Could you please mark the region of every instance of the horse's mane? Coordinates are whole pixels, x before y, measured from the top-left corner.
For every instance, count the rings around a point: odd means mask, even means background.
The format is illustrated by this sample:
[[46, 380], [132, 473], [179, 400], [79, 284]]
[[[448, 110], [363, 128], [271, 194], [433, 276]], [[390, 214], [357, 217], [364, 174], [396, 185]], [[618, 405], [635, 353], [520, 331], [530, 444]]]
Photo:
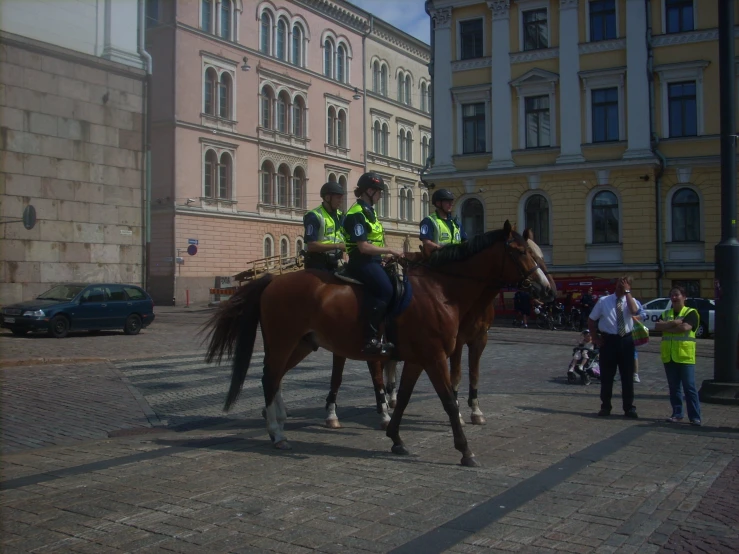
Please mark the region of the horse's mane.
[[[481, 235], [477, 235], [465, 242], [455, 245], [448, 245], [433, 252], [426, 260], [425, 265], [430, 266], [439, 266], [454, 262], [465, 260], [496, 243], [508, 239], [507, 233], [502, 229], [487, 232]], [[512, 236], [517, 240], [523, 240], [521, 236], [514, 231]]]

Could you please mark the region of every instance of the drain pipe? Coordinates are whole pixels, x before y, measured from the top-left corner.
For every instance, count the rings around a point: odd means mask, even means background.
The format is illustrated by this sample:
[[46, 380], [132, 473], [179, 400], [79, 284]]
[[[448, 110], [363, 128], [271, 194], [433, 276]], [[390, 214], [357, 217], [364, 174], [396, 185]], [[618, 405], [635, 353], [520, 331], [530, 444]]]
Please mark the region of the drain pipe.
[[367, 117], [367, 95], [366, 56], [366, 47], [365, 43], [366, 39], [374, 30], [374, 15], [370, 13], [369, 16], [369, 27], [366, 32], [362, 34], [362, 60], [363, 72], [363, 94], [362, 98], [363, 104], [363, 130], [364, 152], [364, 172], [368, 172], [367, 164], [368, 142], [366, 129]]
[[425, 12], [429, 15], [430, 27], [430, 60], [428, 65], [430, 80], [430, 86], [431, 96], [430, 101], [431, 125], [431, 139], [429, 149], [429, 157], [427, 158], [423, 172], [433, 164], [435, 153], [435, 144], [436, 140], [435, 133], [434, 100], [436, 96], [434, 74], [435, 52], [435, 35], [434, 22], [431, 11], [433, 0], [425, 0]]
[[647, 21], [647, 34], [646, 38], [648, 53], [647, 69], [649, 88], [650, 132], [650, 147], [653, 154], [657, 157], [660, 166], [655, 176], [655, 194], [656, 228], [657, 232], [656, 243], [658, 269], [657, 278], [657, 297], [663, 296], [663, 280], [665, 273], [665, 268], [663, 250], [662, 180], [667, 164], [667, 159], [659, 149], [659, 134], [656, 130], [655, 95], [654, 78], [654, 59], [652, 33], [652, 13], [650, 0], [645, 0], [645, 5]]
[[150, 210], [151, 196], [151, 169], [150, 124], [150, 97], [152, 68], [153, 64], [151, 56], [145, 48], [146, 11], [145, 0], [138, 0], [139, 27], [138, 32], [138, 52], [143, 61], [146, 73], [143, 84], [143, 113], [142, 132], [144, 163], [142, 179], [143, 183], [142, 198], [142, 216], [144, 229], [142, 235], [142, 285], [145, 290], [149, 290], [149, 275], [151, 228], [151, 214]]

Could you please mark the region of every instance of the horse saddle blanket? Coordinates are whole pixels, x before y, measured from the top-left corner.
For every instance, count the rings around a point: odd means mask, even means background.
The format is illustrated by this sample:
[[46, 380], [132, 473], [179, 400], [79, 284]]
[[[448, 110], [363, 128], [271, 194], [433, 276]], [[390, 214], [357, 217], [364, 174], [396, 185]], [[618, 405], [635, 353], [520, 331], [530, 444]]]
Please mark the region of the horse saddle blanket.
[[[392, 264], [384, 268], [389, 277], [393, 287], [393, 296], [387, 314], [389, 318], [394, 318], [400, 315], [409, 306], [412, 296], [412, 290], [411, 285], [406, 275], [398, 271]], [[347, 266], [344, 266], [333, 273], [337, 278], [345, 282], [363, 286], [364, 284], [349, 273]]]

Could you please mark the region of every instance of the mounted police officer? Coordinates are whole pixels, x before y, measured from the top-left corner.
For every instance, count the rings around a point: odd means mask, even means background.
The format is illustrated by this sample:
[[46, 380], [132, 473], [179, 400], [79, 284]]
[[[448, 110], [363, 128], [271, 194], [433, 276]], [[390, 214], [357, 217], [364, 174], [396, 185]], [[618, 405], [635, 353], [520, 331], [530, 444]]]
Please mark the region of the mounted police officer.
[[323, 201], [320, 206], [304, 215], [304, 237], [306, 245], [305, 268], [310, 269], [335, 270], [346, 249], [342, 225], [343, 221], [343, 213], [339, 210], [345, 194], [342, 186], [334, 181], [329, 181], [323, 185], [320, 191], [320, 195]]
[[432, 194], [432, 203], [436, 211], [423, 219], [420, 224], [420, 239], [427, 251], [433, 251], [449, 244], [459, 244], [468, 239], [457, 220], [451, 215], [454, 198], [453, 193], [446, 189], [439, 189]]
[[344, 222], [344, 229], [347, 241], [346, 245], [349, 256], [348, 272], [353, 277], [361, 281], [365, 286], [364, 296], [366, 305], [365, 336], [365, 344], [363, 352], [370, 355], [385, 353], [386, 349], [393, 349], [393, 344], [381, 342], [380, 328], [393, 294], [393, 286], [381, 263], [382, 255], [403, 257], [403, 251], [386, 247], [384, 239], [384, 229], [377, 216], [374, 207], [388, 189], [381, 176], [373, 172], [362, 174], [359, 179], [354, 193], [358, 201], [348, 210]]

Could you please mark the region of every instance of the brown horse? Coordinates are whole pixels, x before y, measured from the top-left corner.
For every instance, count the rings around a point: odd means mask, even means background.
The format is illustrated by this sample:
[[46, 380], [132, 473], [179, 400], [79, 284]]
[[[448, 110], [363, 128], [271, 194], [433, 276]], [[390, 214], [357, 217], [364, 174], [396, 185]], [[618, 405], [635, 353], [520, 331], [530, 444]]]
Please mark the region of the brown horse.
[[[211, 319], [207, 360], [211, 361], [233, 353], [232, 381], [225, 403], [226, 411], [236, 401], [243, 385], [252, 355], [257, 329], [261, 324], [265, 352], [262, 382], [265, 399], [268, 431], [276, 448], [286, 449], [290, 447], [284, 435], [285, 407], [280, 388], [284, 374], [313, 351], [314, 342], [339, 356], [359, 360], [386, 361], [382, 356], [367, 357], [362, 352], [362, 287], [343, 283], [328, 273], [298, 272], [275, 277], [268, 275], [241, 288]], [[518, 283], [520, 288], [530, 289], [535, 297], [553, 298], [553, 290], [536, 260], [532, 257], [523, 238], [506, 222], [504, 229], [480, 235], [461, 245], [445, 248], [431, 256], [427, 262], [408, 271], [414, 294], [409, 306], [396, 320], [398, 330], [396, 356], [406, 362], [399, 389], [397, 405], [386, 433], [393, 441], [393, 453], [408, 454], [399, 434], [400, 421], [421, 371], [426, 371], [449, 417], [453, 432], [455, 448], [463, 454], [461, 464], [469, 466], [478, 466], [469, 447], [460, 422], [447, 367], [447, 360], [456, 347], [456, 333], [451, 333], [489, 289], [499, 289], [504, 283]]]

